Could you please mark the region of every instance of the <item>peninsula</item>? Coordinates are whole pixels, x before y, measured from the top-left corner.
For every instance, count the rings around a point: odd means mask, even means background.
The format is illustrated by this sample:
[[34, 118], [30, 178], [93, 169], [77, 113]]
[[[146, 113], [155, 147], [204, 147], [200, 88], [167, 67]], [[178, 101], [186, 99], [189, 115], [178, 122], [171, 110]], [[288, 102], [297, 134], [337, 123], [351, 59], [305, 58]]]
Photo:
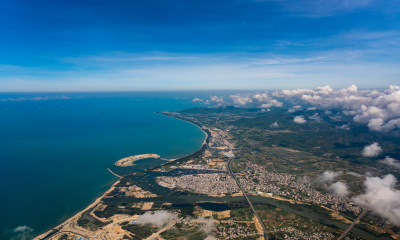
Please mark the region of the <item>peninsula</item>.
[[142, 154], [138, 155], [135, 155], [124, 158], [121, 159], [116, 162], [115, 163], [116, 166], [121, 167], [125, 167], [134, 166], [134, 162], [140, 160], [150, 158], [160, 158], [160, 155], [156, 154]]

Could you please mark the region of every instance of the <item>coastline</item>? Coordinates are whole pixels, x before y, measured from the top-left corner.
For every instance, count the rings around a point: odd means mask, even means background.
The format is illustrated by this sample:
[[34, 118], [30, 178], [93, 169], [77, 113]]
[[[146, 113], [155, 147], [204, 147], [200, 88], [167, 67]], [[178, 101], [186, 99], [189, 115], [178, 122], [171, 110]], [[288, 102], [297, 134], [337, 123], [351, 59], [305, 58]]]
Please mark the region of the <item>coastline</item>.
[[62, 223], [46, 232], [39, 235], [33, 238], [33, 240], [40, 240], [45, 239], [54, 235], [65, 225], [69, 222], [76, 219], [80, 218], [81, 215], [85, 212], [94, 207], [100, 202], [102, 198], [106, 196], [106, 195], [114, 190], [116, 185], [120, 182], [119, 181], [118, 179], [111, 187], [93, 202], [87, 206], [87, 207], [66, 220]]
[[156, 112], [159, 114], [163, 115], [163, 116], [171, 118], [180, 120], [191, 124], [194, 125], [200, 129], [206, 136], [206, 137], [203, 141], [202, 146], [206, 144], [208, 141], [208, 140], [210, 133], [207, 131], [206, 133], [205, 129], [201, 128], [203, 127], [197, 123], [188, 121], [189, 120], [184, 120], [184, 119], [172, 116], [167, 114], [169, 112]]
[[188, 159], [188, 158], [195, 157], [200, 154], [204, 151], [209, 141], [209, 138], [211, 134], [207, 129], [203, 129], [202, 126], [197, 123], [193, 122], [169, 115], [165, 112], [157, 112], [160, 114], [164, 116], [168, 117], [189, 123], [199, 128], [205, 135], [206, 136], [200, 148], [196, 151], [188, 155], [175, 159], [171, 160], [168, 162], [147, 169], [145, 170], [150, 171], [161, 168], [161, 167], [171, 165], [173, 164], [182, 162]]
[[[33, 240], [43, 240], [51, 237], [58, 234], [59, 230], [61, 229], [70, 222], [79, 219], [81, 215], [90, 209], [96, 207], [98, 203], [100, 203], [101, 199], [114, 190], [116, 185], [121, 181], [117, 180], [111, 187], [93, 202], [85, 208], [66, 220], [60, 224], [41, 234], [40, 234], [33, 238]], [[198, 154], [204, 150], [209, 140], [210, 135], [208, 131], [204, 129], [196, 123], [170, 116], [161, 112], [158, 113], [164, 116], [187, 122], [199, 128], [206, 136], [202, 143], [201, 147], [196, 151], [188, 155], [175, 159], [171, 161], [145, 170], [148, 171], [167, 165], [179, 162]], [[115, 176], [120, 178], [124, 177], [116, 174], [109, 169], [107, 170]], [[76, 234], [79, 235], [81, 234]]]

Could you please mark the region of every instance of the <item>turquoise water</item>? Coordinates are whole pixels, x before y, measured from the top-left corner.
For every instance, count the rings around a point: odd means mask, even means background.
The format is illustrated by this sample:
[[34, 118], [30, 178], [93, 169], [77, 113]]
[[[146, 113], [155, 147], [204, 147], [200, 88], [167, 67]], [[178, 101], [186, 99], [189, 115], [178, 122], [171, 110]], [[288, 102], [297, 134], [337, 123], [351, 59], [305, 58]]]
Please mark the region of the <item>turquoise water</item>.
[[28, 226], [33, 229], [33, 234], [37, 234], [57, 225], [85, 207], [110, 187], [116, 178], [106, 170], [117, 160], [130, 155], [145, 153], [156, 153], [165, 158], [172, 158], [190, 154], [198, 149], [205, 137], [203, 132], [192, 124], [160, 115], [154, 112], [177, 110], [197, 106], [191, 100], [199, 95], [191, 93], [71, 93], [69, 94], [0, 94], [0, 187], [1, 191], [0, 206], [0, 239], [9, 239], [14, 234], [12, 230], [19, 226]]

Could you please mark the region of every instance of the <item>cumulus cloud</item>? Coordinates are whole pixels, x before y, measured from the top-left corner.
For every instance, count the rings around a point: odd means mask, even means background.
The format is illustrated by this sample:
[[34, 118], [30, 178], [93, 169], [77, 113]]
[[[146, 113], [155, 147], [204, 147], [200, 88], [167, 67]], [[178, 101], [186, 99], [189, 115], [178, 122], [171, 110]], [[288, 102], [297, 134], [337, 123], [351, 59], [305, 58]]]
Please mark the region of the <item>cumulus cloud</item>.
[[398, 169], [400, 169], [400, 161], [395, 159], [388, 156], [386, 156], [385, 159], [380, 161], [382, 163], [395, 168]]
[[324, 172], [315, 180], [320, 183], [330, 182], [334, 181], [334, 179], [342, 174], [342, 172], [326, 171]]
[[283, 103], [275, 99], [270, 100], [268, 103], [266, 103], [261, 105], [261, 108], [279, 107], [282, 107], [283, 105]]
[[155, 211], [154, 213], [147, 212], [139, 217], [137, 220], [137, 223], [143, 225], [149, 224], [156, 225], [159, 227], [163, 226], [166, 223], [173, 220], [177, 219], [178, 215], [174, 213], [173, 213], [163, 210], [159, 211]]
[[33, 234], [32, 236], [33, 230], [31, 227], [27, 226], [23, 225], [25, 226], [19, 226], [14, 229], [13, 228], [14, 237], [11, 238], [11, 240], [28, 240], [33, 239]]
[[272, 128], [278, 128], [279, 126], [278, 122], [276, 121], [269, 126]]
[[267, 93], [268, 92], [264, 92], [262, 93], [257, 93], [252, 96], [252, 98], [258, 101], [259, 102], [265, 102], [269, 100], [270, 98]]
[[223, 104], [224, 102], [224, 98], [222, 97], [214, 96], [210, 96], [210, 99], [209, 99], [204, 103], [209, 104], [213, 104], [219, 106]]
[[336, 127], [338, 129], [346, 130], [350, 130], [350, 128], [348, 124], [344, 124], [344, 125]]
[[367, 177], [364, 183], [365, 193], [355, 197], [353, 200], [357, 203], [369, 209], [374, 213], [388, 220], [393, 224], [400, 227], [400, 190], [395, 189], [395, 187], [397, 180], [393, 175], [389, 174], [382, 178], [378, 177]]
[[264, 108], [277, 107], [282, 107], [283, 103], [277, 100], [272, 98], [265, 92], [261, 93], [249, 94], [240, 94], [232, 95], [229, 97], [233, 102], [233, 104], [237, 106], [258, 107]]
[[338, 110], [347, 115], [352, 116], [354, 122], [366, 125], [371, 131], [386, 132], [396, 129], [400, 129], [400, 86], [391, 85], [387, 90], [359, 90], [354, 84], [348, 87], [340, 89], [334, 89], [329, 86], [318, 87], [313, 89], [301, 89], [274, 91], [272, 94], [265, 92], [249, 94], [236, 94], [229, 97], [229, 101], [223, 102], [223, 98], [216, 101], [211, 99], [206, 102], [218, 105], [227, 105], [232, 104], [244, 107], [260, 107], [262, 108], [290, 106], [292, 104], [296, 106], [289, 108], [289, 112], [294, 112], [301, 109], [300, 103], [308, 110], [314, 110], [318, 109], [325, 110], [325, 114], [331, 114], [331, 110]]
[[375, 157], [379, 155], [382, 151], [382, 149], [379, 144], [380, 143], [375, 142], [370, 145], [365, 146], [363, 150], [362, 151], [362, 155], [366, 157]]
[[288, 108], [288, 112], [292, 113], [293, 112], [300, 110], [301, 110], [302, 106], [298, 105], [295, 105], [289, 109]]
[[343, 197], [347, 196], [349, 192], [348, 191], [348, 186], [344, 183], [340, 181], [337, 182], [332, 184], [328, 189], [331, 192], [335, 194]]
[[325, 109], [341, 109], [346, 115], [352, 115], [355, 122], [366, 124], [370, 130], [383, 132], [387, 132], [400, 127], [400, 87], [391, 85], [386, 91], [368, 90], [358, 90], [357, 86], [351, 85], [350, 87], [337, 90], [334, 90], [328, 86], [311, 89], [284, 90], [275, 93], [275, 96], [290, 99], [296, 98], [304, 102], [313, 106]]
[[242, 107], [250, 107], [263, 108], [278, 107], [282, 107], [283, 103], [280, 101], [269, 96], [267, 92], [264, 92], [260, 93], [255, 93], [235, 94], [231, 95], [226, 99], [221, 98], [223, 97], [211, 96], [209, 100], [206, 101], [207, 104], [214, 104], [219, 106], [222, 105], [232, 105]]
[[200, 223], [200, 229], [207, 234], [208, 234], [215, 230], [216, 229], [216, 225], [215, 221], [212, 217], [210, 218], [198, 217], [196, 220], [196, 222]]
[[195, 98], [191, 101], [196, 102], [201, 102], [204, 100], [199, 98]]
[[235, 95], [231, 95], [230, 97], [233, 101], [234, 104], [240, 106], [244, 106], [248, 104], [253, 102], [252, 98], [249, 96], [243, 96], [239, 94]]
[[303, 124], [307, 122], [304, 118], [304, 116], [300, 115], [301, 116], [296, 116], [294, 117], [293, 122], [301, 124]]
[[322, 120], [322, 118], [318, 115], [320, 114], [316, 113], [311, 116], [309, 118], [318, 122], [321, 122]]

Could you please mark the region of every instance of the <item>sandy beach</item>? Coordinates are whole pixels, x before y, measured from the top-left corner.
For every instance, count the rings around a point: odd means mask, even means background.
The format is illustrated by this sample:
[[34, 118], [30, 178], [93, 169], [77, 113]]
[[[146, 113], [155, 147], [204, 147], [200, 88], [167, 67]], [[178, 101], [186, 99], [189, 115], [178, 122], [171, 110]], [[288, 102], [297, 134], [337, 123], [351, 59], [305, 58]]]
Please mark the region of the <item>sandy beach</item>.
[[[58, 232], [62, 233], [65, 232], [69, 232], [76, 233], [73, 231], [76, 231], [78, 227], [80, 231], [81, 232], [76, 232], [78, 236], [79, 235], [85, 236], [86, 230], [83, 228], [77, 226], [73, 223], [76, 221], [80, 218], [82, 214], [90, 209], [95, 207], [98, 203], [99, 204], [103, 197], [105, 196], [114, 190], [116, 185], [120, 182], [118, 180], [101, 196], [94, 201], [94, 202], [89, 205], [83, 210], [79, 212], [61, 224], [46, 232], [34, 238], [34, 240], [41, 240], [43, 239], [55, 229], [58, 229]], [[72, 230], [70, 226], [74, 226]], [[53, 234], [57, 236], [58, 233]]]

